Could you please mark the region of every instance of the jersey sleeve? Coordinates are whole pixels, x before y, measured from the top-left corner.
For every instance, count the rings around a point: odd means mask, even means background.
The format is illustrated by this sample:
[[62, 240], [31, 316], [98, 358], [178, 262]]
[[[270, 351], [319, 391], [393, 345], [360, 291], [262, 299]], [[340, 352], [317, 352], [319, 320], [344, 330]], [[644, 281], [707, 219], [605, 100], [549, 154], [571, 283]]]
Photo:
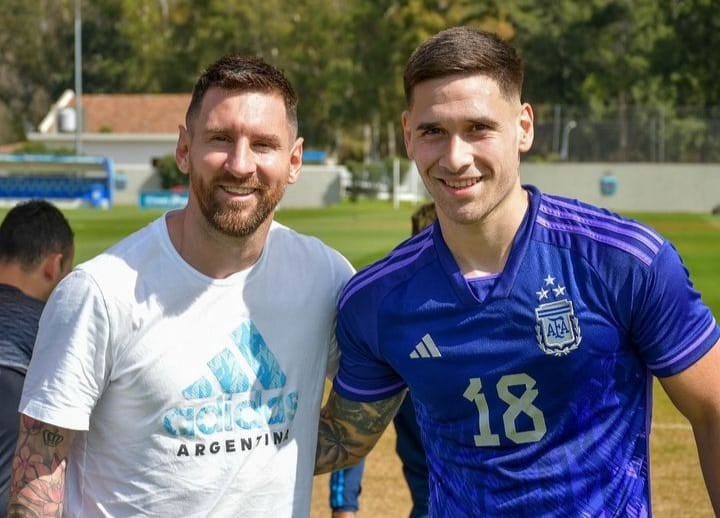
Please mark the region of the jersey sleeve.
[[51, 295], [41, 317], [35, 347], [28, 371], [20, 404], [20, 412], [44, 422], [72, 430], [88, 430], [89, 417], [108, 380], [110, 367], [110, 336], [108, 315], [104, 299], [92, 278], [83, 270], [75, 270], [60, 282]]
[[710, 310], [703, 302], [700, 294], [693, 286], [689, 274], [676, 250], [670, 243], [666, 242], [652, 263], [644, 287], [644, 295], [637, 298], [641, 302], [638, 310], [634, 312], [631, 331], [634, 343], [638, 344], [640, 353], [643, 357], [648, 367], [656, 376], [663, 377], [674, 375], [686, 369], [703, 356], [720, 337], [720, 329]]
[[358, 295], [347, 300], [342, 299], [338, 313], [337, 338], [341, 355], [339, 371], [333, 382], [333, 389], [344, 398], [355, 401], [370, 402], [389, 398], [404, 389], [406, 385], [382, 355], [382, 348], [378, 338], [377, 326], [378, 302]]

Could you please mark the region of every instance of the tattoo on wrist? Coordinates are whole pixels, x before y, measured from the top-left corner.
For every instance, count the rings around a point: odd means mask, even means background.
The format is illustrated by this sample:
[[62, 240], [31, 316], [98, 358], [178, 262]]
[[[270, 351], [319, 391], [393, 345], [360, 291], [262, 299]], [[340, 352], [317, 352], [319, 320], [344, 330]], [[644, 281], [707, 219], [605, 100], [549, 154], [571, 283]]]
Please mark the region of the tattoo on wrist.
[[44, 429], [42, 433], [43, 435], [43, 441], [45, 445], [52, 447], [56, 447], [64, 440], [64, 436], [57, 432], [52, 430]]

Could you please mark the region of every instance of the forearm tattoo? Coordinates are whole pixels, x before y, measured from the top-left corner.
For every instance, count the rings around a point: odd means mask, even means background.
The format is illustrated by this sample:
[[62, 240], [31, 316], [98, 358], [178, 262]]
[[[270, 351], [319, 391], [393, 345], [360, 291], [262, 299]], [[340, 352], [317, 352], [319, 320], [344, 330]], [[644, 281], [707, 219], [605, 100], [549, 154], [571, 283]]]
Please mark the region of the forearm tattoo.
[[394, 416], [405, 395], [404, 392], [387, 399], [371, 403], [364, 403], [349, 401], [331, 392], [327, 403], [321, 412], [316, 460], [316, 473], [322, 473], [347, 466], [354, 465], [370, 451]]
[[8, 513], [8, 518], [31, 517], [61, 517], [63, 510], [67, 443], [63, 444], [66, 440], [65, 432], [57, 427], [48, 426], [23, 415], [12, 470], [12, 480]]

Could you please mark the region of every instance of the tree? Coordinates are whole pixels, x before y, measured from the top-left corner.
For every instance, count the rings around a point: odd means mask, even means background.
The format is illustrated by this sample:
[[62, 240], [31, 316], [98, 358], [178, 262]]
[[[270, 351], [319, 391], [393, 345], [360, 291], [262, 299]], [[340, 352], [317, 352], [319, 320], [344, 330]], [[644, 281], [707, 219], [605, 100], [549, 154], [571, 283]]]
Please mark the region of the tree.
[[25, 129], [38, 123], [51, 103], [73, 78], [73, 10], [68, 0], [39, 0], [31, 2], [20, 0], [6, 0], [0, 12], [0, 46], [3, 50], [0, 54], [0, 106], [4, 106], [8, 115], [5, 121], [5, 133], [12, 140], [23, 138]]
[[[720, 67], [713, 53], [720, 43], [720, 3], [716, 0], [603, 0], [539, 2], [535, 0], [393, 0], [203, 0], [83, 0], [83, 92], [189, 92], [200, 70], [223, 54], [233, 52], [261, 56], [285, 70], [299, 92], [300, 129], [308, 147], [325, 149], [343, 160], [401, 154], [402, 141], [399, 120], [404, 104], [402, 73], [410, 53], [423, 40], [445, 27], [464, 24], [492, 30], [518, 47], [526, 63], [525, 98], [546, 113], [544, 106], [565, 104], [595, 120], [619, 124], [617, 158], [633, 158], [636, 133], [633, 117], [642, 125], [658, 124], [663, 112], [668, 132], [693, 131], [675, 143], [689, 149], [709, 146], [702, 118], [683, 118], [681, 125], [671, 121], [682, 105], [703, 109], [720, 105], [720, 89], [716, 88]], [[64, 88], [73, 88], [74, 0], [5, 0], [0, 16], [0, 46], [0, 142], [22, 139], [26, 127], [35, 126]]]

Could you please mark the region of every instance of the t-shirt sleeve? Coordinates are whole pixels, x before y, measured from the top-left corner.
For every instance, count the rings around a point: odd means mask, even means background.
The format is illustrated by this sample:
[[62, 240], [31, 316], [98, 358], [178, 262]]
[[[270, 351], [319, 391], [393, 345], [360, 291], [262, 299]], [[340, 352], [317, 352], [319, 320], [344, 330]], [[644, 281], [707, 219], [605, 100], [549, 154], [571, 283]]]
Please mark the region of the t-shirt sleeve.
[[656, 376], [663, 377], [674, 375], [686, 369], [703, 356], [720, 337], [720, 329], [710, 310], [703, 302], [700, 294], [693, 286], [689, 274], [676, 250], [670, 243], [666, 242], [656, 257], [649, 270], [644, 287], [644, 296], [638, 297], [639, 304], [638, 310], [634, 312], [631, 332], [634, 343], [638, 344], [639, 350], [649, 368]]
[[[337, 307], [342, 290], [348, 281], [356, 271], [351, 264], [345, 257], [333, 250], [330, 250], [330, 260], [332, 280], [332, 285], [335, 292], [335, 307]], [[326, 375], [327, 379], [332, 379], [336, 376], [339, 366], [340, 351], [337, 342], [337, 316], [333, 317], [333, 332], [330, 338]]]
[[81, 270], [74, 270], [56, 287], [46, 305], [40, 320], [38, 333], [20, 404], [21, 412], [41, 421], [68, 429], [87, 430], [91, 411], [100, 397], [109, 377], [110, 362], [109, 337], [109, 320], [105, 302], [99, 289], [90, 275]]

